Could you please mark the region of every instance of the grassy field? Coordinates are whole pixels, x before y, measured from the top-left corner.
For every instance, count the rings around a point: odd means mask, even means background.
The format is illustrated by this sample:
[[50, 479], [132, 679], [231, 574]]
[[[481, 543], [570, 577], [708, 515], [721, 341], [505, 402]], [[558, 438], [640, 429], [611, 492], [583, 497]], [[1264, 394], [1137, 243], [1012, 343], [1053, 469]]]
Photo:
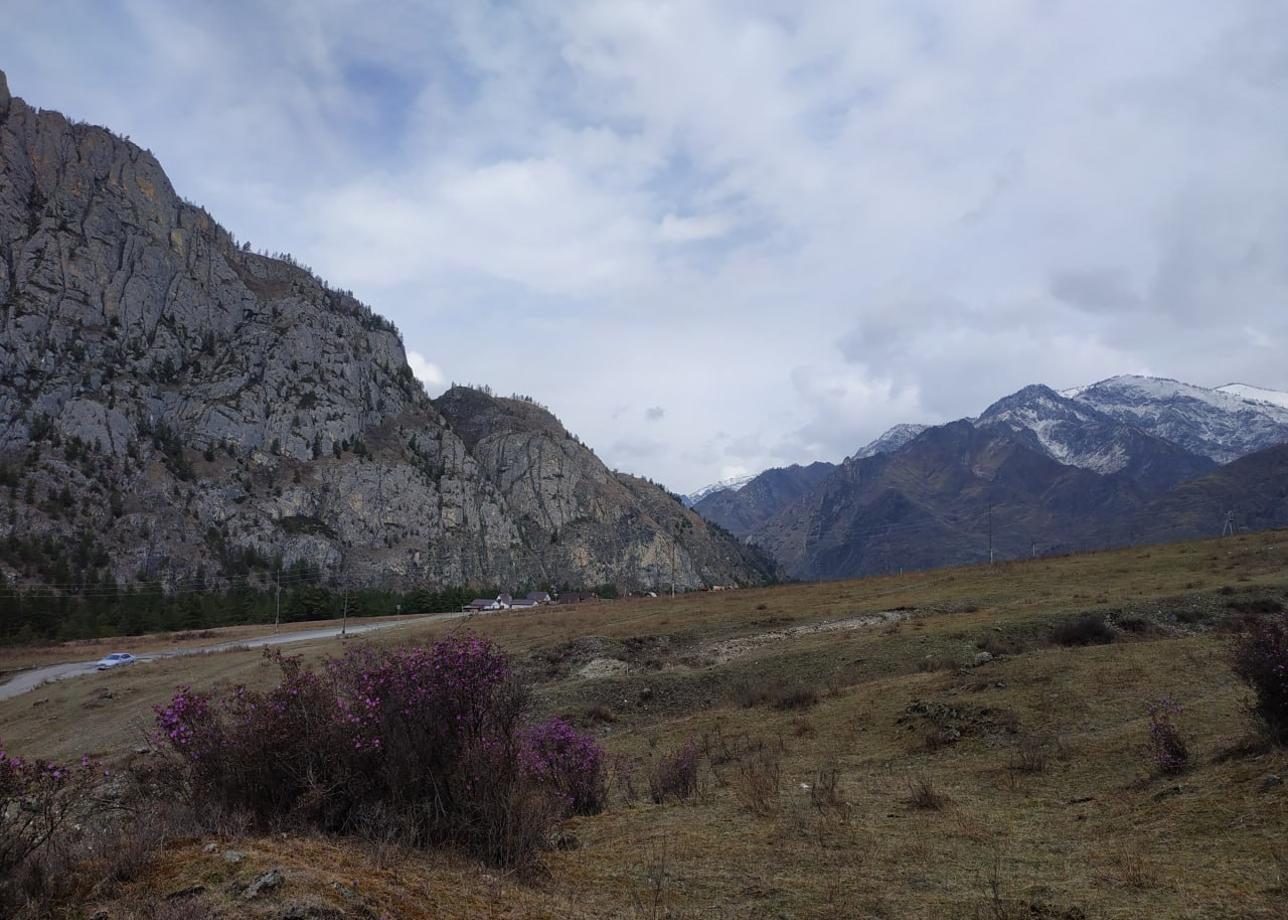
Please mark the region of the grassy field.
[[[141, 906], [197, 885], [204, 891], [185, 901], [185, 916], [278, 916], [292, 902], [307, 916], [474, 917], [871, 917], [875, 918], [1288, 917], [1288, 785], [1288, 754], [1250, 744], [1245, 691], [1229, 670], [1229, 637], [1249, 615], [1271, 613], [1288, 602], [1288, 534], [1279, 533], [862, 580], [590, 605], [410, 626], [371, 641], [406, 643], [465, 628], [497, 639], [537, 688], [537, 706], [593, 729], [615, 760], [612, 804], [606, 813], [567, 822], [576, 847], [549, 852], [541, 875], [517, 879], [449, 854], [410, 853], [368, 843], [309, 838], [194, 839], [173, 845], [138, 879], [88, 898], [113, 916], [162, 916]], [[168, 661], [67, 681], [0, 704], [0, 736], [9, 750], [44, 756], [134, 757], [152, 710], [180, 683], [218, 689], [265, 683], [273, 674], [258, 652], [229, 652]], [[1179, 700], [1192, 766], [1179, 777], [1160, 777], [1146, 758], [1147, 702], [1167, 694]], [[688, 801], [653, 804], [646, 793], [651, 765], [688, 741], [703, 750], [698, 793]], [[1052, 640], [1052, 630], [1090, 612], [1111, 626], [1109, 643], [1070, 648]], [[228, 885], [280, 867], [287, 881], [259, 906], [235, 904]], [[338, 640], [295, 648], [313, 659], [338, 652]], [[246, 854], [240, 863], [224, 860], [225, 848]]]

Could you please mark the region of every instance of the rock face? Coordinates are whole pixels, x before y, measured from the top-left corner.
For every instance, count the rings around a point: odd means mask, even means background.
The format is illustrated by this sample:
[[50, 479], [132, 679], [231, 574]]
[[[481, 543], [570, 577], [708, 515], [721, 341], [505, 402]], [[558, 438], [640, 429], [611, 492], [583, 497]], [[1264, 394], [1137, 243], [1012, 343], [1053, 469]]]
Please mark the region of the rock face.
[[[663, 584], [655, 558], [665, 545], [668, 520], [647, 518], [644, 511], [664, 491], [608, 477], [597, 507], [613, 534], [592, 539], [589, 523], [552, 570], [552, 533], [497, 459], [489, 426], [459, 413], [450, 423], [426, 396], [409, 369], [397, 330], [346, 292], [335, 290], [289, 258], [250, 252], [200, 208], [179, 198], [153, 156], [102, 128], [79, 124], [12, 98], [0, 73], [0, 487], [5, 507], [0, 518], [0, 569], [10, 577], [63, 584], [89, 577], [137, 578], [227, 577], [302, 561], [362, 582], [398, 580], [418, 584], [601, 583], [606, 572], [628, 571], [650, 586]], [[677, 579], [682, 586], [757, 580], [762, 574], [734, 542], [711, 531], [709, 552], [681, 549]], [[553, 520], [566, 528], [560, 488], [538, 491]], [[635, 529], [619, 527], [615, 514], [640, 517]]]
[[476, 389], [454, 387], [436, 400], [434, 404], [460, 436], [488, 480], [502, 496], [516, 523], [522, 539], [555, 582], [567, 582], [578, 572], [583, 583], [612, 583], [636, 589], [669, 585], [673, 574], [678, 585], [722, 584], [735, 572], [734, 582], [746, 581], [753, 572], [768, 572], [772, 565], [752, 548], [732, 540], [685, 506], [680, 498], [643, 479], [611, 471], [545, 408], [522, 398], [500, 398]]

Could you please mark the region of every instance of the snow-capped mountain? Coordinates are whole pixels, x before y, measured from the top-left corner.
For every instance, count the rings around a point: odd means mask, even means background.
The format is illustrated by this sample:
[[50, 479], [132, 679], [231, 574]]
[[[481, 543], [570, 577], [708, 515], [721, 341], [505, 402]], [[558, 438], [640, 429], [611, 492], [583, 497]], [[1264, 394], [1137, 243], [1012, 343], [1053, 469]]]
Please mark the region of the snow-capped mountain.
[[683, 497], [686, 505], [691, 507], [704, 498], [718, 492], [739, 490], [759, 474], [749, 474], [723, 480], [709, 484]]
[[1159, 378], [1123, 376], [1060, 392], [1034, 384], [999, 400], [978, 416], [928, 428], [916, 425], [897, 426], [844, 462], [767, 470], [739, 490], [714, 491], [694, 510], [771, 554], [789, 575], [800, 578], [849, 577], [907, 567], [928, 567], [990, 558], [989, 547], [1009, 558], [1026, 557], [1038, 547], [1053, 551], [1218, 534], [1233, 509], [1240, 528], [1284, 527], [1288, 514], [1282, 491], [1288, 464], [1288, 394], [1237, 383], [1212, 389]]
[[855, 453], [850, 459], [857, 460], [881, 454], [893, 452], [903, 446], [926, 430], [929, 426], [920, 424], [906, 423], [900, 423], [892, 427]]
[[1259, 402], [1264, 402], [1288, 409], [1288, 393], [1240, 383], [1231, 383], [1216, 388], [1217, 391], [1238, 396], [1244, 399]]
[[1203, 474], [1215, 465], [1211, 460], [1144, 431], [1129, 422], [1120, 420], [1076, 398], [1070, 398], [1041, 385], [1031, 385], [996, 402], [972, 422], [977, 427], [995, 426], [1005, 428], [1020, 438], [1021, 442], [1061, 463], [1105, 475], [1123, 473], [1152, 490], [1166, 488], [1182, 480]]
[[1216, 389], [1201, 387], [1169, 379], [1124, 374], [1088, 386], [1065, 391], [1064, 395], [1150, 434], [1223, 464], [1253, 452], [1288, 441], [1288, 394], [1241, 384], [1232, 384]]

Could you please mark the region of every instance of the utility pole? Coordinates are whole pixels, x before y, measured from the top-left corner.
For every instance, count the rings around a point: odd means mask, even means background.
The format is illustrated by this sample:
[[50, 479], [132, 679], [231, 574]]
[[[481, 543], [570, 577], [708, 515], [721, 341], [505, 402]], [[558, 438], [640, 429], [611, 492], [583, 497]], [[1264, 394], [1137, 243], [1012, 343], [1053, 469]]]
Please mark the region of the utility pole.
[[989, 561], [991, 567], [994, 563], [993, 530], [993, 506], [990, 499], [988, 510], [988, 521], [987, 528]]
[[1221, 536], [1234, 535], [1235, 531], [1234, 517], [1235, 513], [1233, 510], [1228, 510], [1226, 516]]
[[678, 541], [678, 535], [672, 538], [670, 550], [671, 586], [671, 598], [674, 599], [676, 591], [676, 565], [675, 560], [676, 544]]
[[349, 595], [347, 578], [344, 578], [344, 585], [343, 603], [342, 614], [342, 623], [341, 638], [347, 637], [347, 617], [348, 599]]
[[277, 570], [275, 597], [275, 616], [274, 633], [278, 632], [280, 625], [280, 606], [281, 584], [281, 568]]
[[347, 637], [347, 614], [349, 595], [349, 588], [347, 559], [342, 559], [340, 569], [340, 576], [342, 584], [343, 595], [341, 639]]

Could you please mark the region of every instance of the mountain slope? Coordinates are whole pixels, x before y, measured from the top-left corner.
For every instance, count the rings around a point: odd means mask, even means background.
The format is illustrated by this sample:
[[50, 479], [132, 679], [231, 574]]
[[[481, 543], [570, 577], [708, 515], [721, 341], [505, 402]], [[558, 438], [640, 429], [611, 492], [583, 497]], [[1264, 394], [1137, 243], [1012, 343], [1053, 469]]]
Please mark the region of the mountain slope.
[[[474, 431], [459, 417], [465, 441], [426, 396], [410, 372], [397, 331], [346, 292], [336, 291], [293, 261], [249, 252], [203, 210], [180, 199], [153, 156], [104, 129], [76, 123], [12, 97], [0, 73], [0, 484], [7, 485], [0, 525], [0, 573], [21, 583], [80, 585], [92, 580], [243, 578], [284, 565], [304, 564], [348, 581], [446, 585], [535, 583], [548, 578], [544, 547], [472, 452]], [[573, 583], [595, 583], [609, 562], [592, 549], [558, 574]], [[721, 569], [713, 554], [704, 574], [723, 584], [756, 576], [741, 562]], [[627, 500], [624, 513], [644, 515], [637, 491], [624, 488], [605, 501]], [[655, 547], [659, 537], [645, 524], [631, 537]], [[731, 540], [726, 559], [742, 559]]]
[[1036, 540], [1051, 550], [1052, 534], [1059, 534], [1061, 546], [1074, 547], [1089, 538], [1098, 519], [1133, 510], [1140, 498], [1135, 486], [1127, 476], [1103, 476], [1055, 461], [1003, 426], [977, 426], [961, 421], [930, 429], [898, 452], [846, 462], [805, 497], [778, 514], [750, 537], [775, 558], [791, 576], [804, 579], [844, 577], [885, 571], [987, 560], [992, 550], [1004, 558], [1030, 554]]
[[898, 449], [924, 432], [929, 426], [920, 424], [906, 423], [901, 423], [892, 427], [852, 455], [852, 459], [862, 459], [884, 453], [892, 452]]
[[730, 491], [736, 492], [753, 479], [756, 474], [748, 474], [742, 476], [734, 477], [708, 484], [682, 497], [685, 503], [689, 508], [695, 505], [704, 498], [717, 492]]
[[1044, 386], [1034, 384], [996, 402], [975, 420], [976, 426], [1001, 426], [1013, 432], [1031, 447], [1061, 463], [1103, 474], [1123, 473], [1147, 490], [1160, 491], [1180, 481], [1200, 475], [1217, 465], [1205, 456], [1189, 452], [1169, 441], [1148, 434], [1132, 425], [1112, 417], [1083, 402], [1065, 397]]
[[1241, 383], [1231, 383], [1215, 388], [1216, 391], [1233, 395], [1245, 400], [1269, 403], [1276, 406], [1288, 409], [1288, 393]]
[[505, 499], [525, 544], [530, 547], [547, 579], [556, 583], [615, 583], [633, 590], [670, 584], [673, 562], [676, 582], [681, 586], [760, 581], [773, 567], [750, 548], [729, 539], [658, 486], [637, 477], [611, 472], [546, 409], [523, 399], [498, 397], [475, 388], [453, 387], [434, 402], [464, 442], [491, 483]]
[[1208, 389], [1167, 379], [1126, 375], [1111, 378], [1077, 390], [1073, 398], [1121, 421], [1127, 422], [1147, 433], [1170, 441], [1191, 452], [1203, 455], [1219, 463], [1227, 463], [1241, 456], [1288, 441], [1288, 408], [1263, 399], [1248, 399], [1242, 391]]
[[1143, 506], [1130, 520], [1128, 537], [1134, 541], [1173, 540], [1216, 535], [1223, 532], [1228, 513], [1235, 531], [1263, 530], [1288, 525], [1288, 445], [1277, 445], [1235, 460], [1205, 476], [1185, 482]]
[[708, 495], [694, 505], [694, 510], [704, 518], [741, 537], [749, 535], [775, 515], [808, 493], [837, 468], [831, 463], [817, 462], [806, 466], [795, 465], [783, 468], [772, 468], [761, 473], [739, 489], [718, 491]]

